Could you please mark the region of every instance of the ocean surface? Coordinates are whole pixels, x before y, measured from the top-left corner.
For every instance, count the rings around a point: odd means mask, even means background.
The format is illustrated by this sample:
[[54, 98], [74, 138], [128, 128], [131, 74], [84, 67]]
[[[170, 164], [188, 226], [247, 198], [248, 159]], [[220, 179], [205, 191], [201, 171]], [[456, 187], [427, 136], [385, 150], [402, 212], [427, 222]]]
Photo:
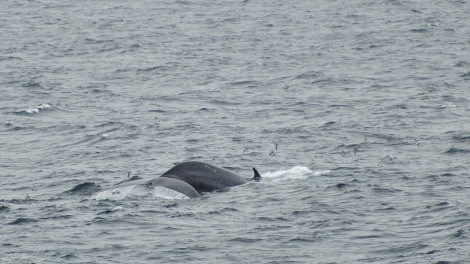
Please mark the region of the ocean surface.
[[[125, 0], [103, 1], [9, 0], [0, 2], [0, 263], [470, 263], [470, 2], [465, 0], [433, 1], [404, 0], [354, 1], [326, 0], [243, 0], [199, 1]], [[264, 176], [260, 183], [251, 183], [193, 199], [171, 199], [149, 195], [135, 195], [112, 199], [95, 199], [96, 193], [122, 182], [159, 176], [177, 163], [194, 160], [206, 162], [232, 170], [247, 178], [253, 176], [252, 166]]]

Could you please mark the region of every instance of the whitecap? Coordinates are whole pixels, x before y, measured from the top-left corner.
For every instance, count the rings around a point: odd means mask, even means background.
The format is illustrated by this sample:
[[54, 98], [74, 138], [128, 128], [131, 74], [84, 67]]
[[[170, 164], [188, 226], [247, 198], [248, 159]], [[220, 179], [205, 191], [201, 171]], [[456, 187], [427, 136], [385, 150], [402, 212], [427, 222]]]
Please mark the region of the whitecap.
[[52, 108], [51, 107], [49, 104], [45, 103], [46, 104], [41, 104], [33, 108], [31, 108], [25, 111], [27, 113], [31, 114], [38, 113], [43, 110], [48, 109]]

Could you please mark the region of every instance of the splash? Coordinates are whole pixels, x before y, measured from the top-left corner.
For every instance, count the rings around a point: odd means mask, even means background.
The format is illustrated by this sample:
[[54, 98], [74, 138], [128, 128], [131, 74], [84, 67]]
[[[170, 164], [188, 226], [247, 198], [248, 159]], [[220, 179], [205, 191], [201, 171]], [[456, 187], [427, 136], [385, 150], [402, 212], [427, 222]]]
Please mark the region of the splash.
[[276, 181], [288, 179], [306, 179], [312, 176], [320, 176], [325, 175], [330, 173], [331, 172], [327, 170], [317, 171], [313, 172], [308, 168], [304, 166], [296, 166], [292, 168], [291, 169], [281, 170], [273, 172], [268, 172], [262, 175], [263, 178], [270, 179]]

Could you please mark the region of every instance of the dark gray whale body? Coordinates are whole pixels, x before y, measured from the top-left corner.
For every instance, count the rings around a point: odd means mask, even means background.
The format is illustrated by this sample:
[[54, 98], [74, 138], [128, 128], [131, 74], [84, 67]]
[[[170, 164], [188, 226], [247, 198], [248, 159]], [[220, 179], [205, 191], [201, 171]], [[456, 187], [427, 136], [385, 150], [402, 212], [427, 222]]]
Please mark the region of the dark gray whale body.
[[216, 166], [201, 162], [185, 162], [177, 165], [168, 171], [164, 173], [161, 177], [176, 179], [187, 183], [193, 187], [199, 192], [209, 192], [222, 189], [228, 187], [240, 185], [245, 183], [248, 181], [239, 175], [225, 169]]
[[159, 177], [153, 179], [131, 182], [118, 186], [119, 187], [136, 184], [141, 184], [151, 186], [161, 186], [181, 193], [191, 198], [199, 197], [202, 192], [212, 192], [226, 188], [244, 184], [251, 180], [259, 181], [261, 177], [257, 170], [253, 167], [254, 177], [250, 179], [246, 179], [239, 175], [226, 169], [202, 162], [191, 161], [178, 164], [163, 174]]

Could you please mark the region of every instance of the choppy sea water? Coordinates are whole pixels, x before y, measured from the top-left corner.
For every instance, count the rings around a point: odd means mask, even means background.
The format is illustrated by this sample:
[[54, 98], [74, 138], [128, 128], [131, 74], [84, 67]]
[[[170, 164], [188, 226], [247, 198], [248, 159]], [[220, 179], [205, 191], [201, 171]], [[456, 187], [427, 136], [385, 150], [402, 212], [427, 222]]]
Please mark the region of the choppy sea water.
[[[470, 165], [470, 6], [468, 1], [254, 1], [34, 1], [1, 1], [0, 7], [0, 263], [466, 263], [470, 257]], [[155, 177], [184, 160], [198, 160], [224, 167], [251, 178], [253, 166], [262, 173], [263, 180], [194, 199], [167, 199], [150, 195], [98, 200], [92, 195], [123, 181]]]

